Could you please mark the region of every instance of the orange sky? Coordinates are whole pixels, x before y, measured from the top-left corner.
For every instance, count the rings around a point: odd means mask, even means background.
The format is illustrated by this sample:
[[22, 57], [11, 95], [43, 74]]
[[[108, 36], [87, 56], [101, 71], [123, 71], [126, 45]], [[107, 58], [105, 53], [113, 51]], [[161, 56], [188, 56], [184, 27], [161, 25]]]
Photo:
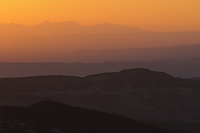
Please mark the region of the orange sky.
[[52, 21], [56, 22], [73, 20], [83, 25], [95, 25], [95, 24], [108, 22], [116, 24], [125, 25], [136, 27], [146, 30], [157, 31], [193, 31], [200, 30], [200, 0], [0, 0], [0, 23], [17, 23], [27, 25], [33, 25], [41, 23], [45, 21]]

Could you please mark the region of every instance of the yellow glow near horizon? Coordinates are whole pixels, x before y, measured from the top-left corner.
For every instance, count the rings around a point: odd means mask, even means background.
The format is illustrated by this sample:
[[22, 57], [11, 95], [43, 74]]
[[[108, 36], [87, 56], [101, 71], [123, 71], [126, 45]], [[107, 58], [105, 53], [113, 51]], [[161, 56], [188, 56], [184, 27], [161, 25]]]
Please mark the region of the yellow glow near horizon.
[[200, 30], [200, 0], [135, 0], [94, 0], [30, 0], [0, 0], [0, 23], [17, 23], [27, 25], [33, 25], [41, 23], [45, 21], [52, 21], [56, 22], [73, 20], [83, 25], [91, 25], [108, 22], [116, 24], [125, 25], [141, 28], [145, 30], [158, 31], [193, 31]]

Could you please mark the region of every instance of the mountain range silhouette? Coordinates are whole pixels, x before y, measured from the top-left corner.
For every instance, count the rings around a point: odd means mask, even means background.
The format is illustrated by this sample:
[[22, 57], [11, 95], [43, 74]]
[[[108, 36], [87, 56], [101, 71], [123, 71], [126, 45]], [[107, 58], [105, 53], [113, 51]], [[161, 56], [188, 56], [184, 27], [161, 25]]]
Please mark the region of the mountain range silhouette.
[[126, 26], [122, 26], [115, 24], [108, 23], [93, 25], [95, 26], [83, 26], [73, 21], [59, 22], [53, 22], [47, 21], [38, 25], [30, 26], [25, 26], [18, 24], [0, 24], [0, 30], [1, 28], [0, 35], [12, 34], [15, 35], [38, 35], [45, 34], [49, 35], [54, 34], [92, 34], [107, 33], [111, 34], [120, 33], [128, 33], [143, 32], [143, 30]]

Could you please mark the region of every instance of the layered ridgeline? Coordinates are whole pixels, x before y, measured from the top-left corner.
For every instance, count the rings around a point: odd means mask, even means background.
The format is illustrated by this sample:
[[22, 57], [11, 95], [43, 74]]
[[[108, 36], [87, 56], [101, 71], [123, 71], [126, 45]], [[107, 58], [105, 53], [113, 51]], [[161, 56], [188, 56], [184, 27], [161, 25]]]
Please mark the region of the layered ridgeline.
[[146, 69], [137, 68], [139, 69], [134, 69], [124, 70], [119, 72], [98, 74], [84, 77], [66, 76], [41, 76], [22, 78], [4, 78], [0, 79], [0, 105], [29, 105], [37, 101], [49, 99], [50, 100], [57, 101], [71, 105], [76, 106], [93, 109], [100, 111], [126, 116], [132, 119], [149, 122], [158, 125], [162, 127], [166, 127], [171, 130], [181, 130], [188, 132], [192, 132], [200, 130], [199, 128], [200, 112], [199, 113], [200, 105], [200, 96], [200, 84], [199, 80], [175, 78], [163, 72], [157, 72]]
[[30, 133], [28, 132], [37, 133], [95, 133], [152, 133], [171, 133], [166, 130], [147, 124], [138, 121], [134, 121], [128, 118], [116, 115], [85, 109], [74, 107], [59, 103], [55, 102], [47, 101], [42, 101], [32, 105], [28, 107], [0, 107], [0, 132], [11, 133]]
[[[123, 60], [160, 59], [176, 59], [195, 58], [199, 58], [199, 47], [195, 48], [192, 46], [185, 46], [181, 48], [159, 48], [163, 47], [196, 44], [200, 44], [200, 32], [154, 32], [144, 31], [140, 29], [108, 23], [91, 26], [83, 26], [72, 21], [67, 22], [47, 22], [34, 26], [26, 26], [14, 24], [0, 24], [0, 42], [1, 46], [0, 53], [1, 53], [0, 60], [2, 62], [51, 62], [97, 62], [119, 60]], [[156, 48], [151, 49], [152, 47]], [[140, 49], [145, 48], [147, 49]]]

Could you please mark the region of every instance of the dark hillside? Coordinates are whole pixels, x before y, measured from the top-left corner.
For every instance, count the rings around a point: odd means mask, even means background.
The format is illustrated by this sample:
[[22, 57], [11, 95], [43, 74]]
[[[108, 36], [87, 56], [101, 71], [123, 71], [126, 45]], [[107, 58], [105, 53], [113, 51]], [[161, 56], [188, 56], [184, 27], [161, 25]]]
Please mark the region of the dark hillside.
[[55, 102], [47, 101], [42, 101], [32, 105], [28, 107], [0, 107], [0, 114], [1, 115], [0, 122], [1, 120], [0, 130], [1, 132], [10, 133], [26, 133], [31, 132], [44, 133], [59, 133], [57, 132], [66, 133], [134, 133], [169, 133], [167, 130], [163, 129], [137, 121], [134, 121], [128, 118], [120, 116], [84, 109], [78, 108]]

